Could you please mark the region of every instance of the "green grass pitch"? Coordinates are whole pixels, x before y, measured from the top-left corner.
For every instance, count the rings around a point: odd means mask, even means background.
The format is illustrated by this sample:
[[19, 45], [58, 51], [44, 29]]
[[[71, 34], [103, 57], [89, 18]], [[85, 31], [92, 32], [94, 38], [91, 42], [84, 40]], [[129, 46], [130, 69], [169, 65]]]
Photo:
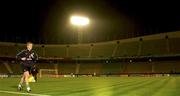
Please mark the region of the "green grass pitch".
[[[98, 96], [180, 96], [180, 77], [81, 77], [77, 78], [40, 78], [37, 83], [30, 83], [32, 91], [30, 94], [26, 94], [25, 88], [20, 92], [17, 91], [17, 85], [19, 82], [19, 78], [0, 78], [0, 96], [47, 96]], [[22, 93], [26, 95], [19, 94]], [[11, 93], [11, 92], [15, 92], [16, 93]]]

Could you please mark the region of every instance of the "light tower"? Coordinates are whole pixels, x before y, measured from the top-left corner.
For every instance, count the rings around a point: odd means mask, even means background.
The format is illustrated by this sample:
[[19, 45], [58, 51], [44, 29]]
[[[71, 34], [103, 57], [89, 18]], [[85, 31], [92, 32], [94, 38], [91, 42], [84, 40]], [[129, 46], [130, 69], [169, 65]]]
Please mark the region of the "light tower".
[[78, 31], [78, 43], [81, 43], [82, 41], [82, 33], [83, 35], [82, 30], [83, 27], [88, 25], [90, 22], [89, 18], [82, 16], [71, 16], [70, 20], [71, 24], [77, 27]]

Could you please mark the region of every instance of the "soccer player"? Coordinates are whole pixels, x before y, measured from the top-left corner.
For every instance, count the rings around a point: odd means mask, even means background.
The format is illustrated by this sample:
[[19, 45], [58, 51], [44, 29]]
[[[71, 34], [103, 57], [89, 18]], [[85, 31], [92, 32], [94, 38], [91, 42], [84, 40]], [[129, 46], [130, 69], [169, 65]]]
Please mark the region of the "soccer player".
[[36, 82], [37, 82], [37, 78], [38, 70], [37, 66], [34, 64], [31, 70], [31, 73], [33, 77], [34, 77]]
[[18, 86], [18, 90], [21, 91], [22, 89], [22, 85], [24, 81], [26, 84], [27, 92], [30, 92], [31, 90], [30, 86], [29, 85], [28, 79], [32, 66], [38, 59], [38, 57], [36, 53], [32, 50], [33, 46], [33, 43], [29, 42], [27, 42], [27, 49], [23, 50], [19, 53], [16, 55], [16, 57], [19, 61], [20, 59], [20, 63], [22, 67], [23, 73], [22, 77], [21, 78], [20, 82]]

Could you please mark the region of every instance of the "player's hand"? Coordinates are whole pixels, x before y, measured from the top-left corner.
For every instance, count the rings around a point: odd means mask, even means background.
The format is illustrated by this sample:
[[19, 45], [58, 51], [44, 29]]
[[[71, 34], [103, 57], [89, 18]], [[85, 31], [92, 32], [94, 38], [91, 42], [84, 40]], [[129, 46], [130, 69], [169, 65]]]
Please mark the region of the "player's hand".
[[34, 58], [34, 53], [33, 53], [29, 56], [32, 58]]
[[20, 59], [24, 61], [25, 59], [26, 61], [26, 57], [24, 57]]

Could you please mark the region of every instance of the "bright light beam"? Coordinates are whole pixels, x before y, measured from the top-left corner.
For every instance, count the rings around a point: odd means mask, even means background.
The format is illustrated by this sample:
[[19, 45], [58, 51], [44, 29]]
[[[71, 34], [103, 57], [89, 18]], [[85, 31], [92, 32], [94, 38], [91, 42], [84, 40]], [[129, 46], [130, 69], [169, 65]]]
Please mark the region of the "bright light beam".
[[85, 17], [77, 16], [73, 16], [70, 18], [71, 24], [78, 26], [84, 26], [88, 25], [90, 21], [89, 22], [89, 18]]

